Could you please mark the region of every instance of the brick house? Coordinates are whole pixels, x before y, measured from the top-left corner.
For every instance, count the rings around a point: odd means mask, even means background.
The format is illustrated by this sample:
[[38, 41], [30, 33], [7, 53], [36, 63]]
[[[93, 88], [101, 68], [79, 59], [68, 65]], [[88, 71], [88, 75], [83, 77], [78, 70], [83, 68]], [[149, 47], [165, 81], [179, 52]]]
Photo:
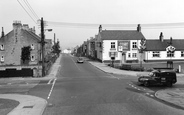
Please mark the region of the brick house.
[[[4, 35], [4, 32], [2, 31], [3, 34], [1, 38], [0, 39], [0, 70], [13, 69], [17, 70], [21, 70], [26, 68], [30, 70], [29, 72], [30, 72], [29, 76], [33, 75], [33, 69], [37, 69], [37, 70], [42, 67], [38, 64], [41, 60], [41, 49], [40, 44], [41, 38], [37, 35], [35, 33], [35, 29], [33, 28], [28, 28], [30, 27], [26, 24], [24, 24], [22, 25], [20, 21], [14, 21], [13, 24], [13, 30], [8, 33], [9, 34]], [[30, 46], [31, 48], [30, 57], [30, 61], [26, 61], [28, 62], [25, 64], [22, 63], [21, 57], [22, 47], [27, 47], [25, 46]], [[51, 47], [46, 45], [51, 45], [50, 43], [48, 44], [46, 42], [45, 48]], [[46, 48], [46, 53], [44, 54], [48, 54], [47, 51], [48, 51]]]

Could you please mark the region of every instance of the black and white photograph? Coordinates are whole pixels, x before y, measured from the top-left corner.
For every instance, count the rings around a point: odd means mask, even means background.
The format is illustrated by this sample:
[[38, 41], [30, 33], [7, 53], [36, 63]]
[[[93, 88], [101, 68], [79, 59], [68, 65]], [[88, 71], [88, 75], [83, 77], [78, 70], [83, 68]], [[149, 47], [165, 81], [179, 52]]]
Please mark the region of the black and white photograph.
[[0, 115], [184, 115], [184, 5], [184, 0], [0, 0]]

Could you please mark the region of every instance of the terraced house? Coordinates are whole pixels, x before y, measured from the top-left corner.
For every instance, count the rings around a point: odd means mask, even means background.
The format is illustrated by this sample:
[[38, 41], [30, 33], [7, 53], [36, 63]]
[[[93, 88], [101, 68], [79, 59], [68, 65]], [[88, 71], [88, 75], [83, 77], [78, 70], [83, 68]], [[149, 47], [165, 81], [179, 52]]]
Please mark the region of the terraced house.
[[183, 61], [184, 59], [184, 40], [182, 39], [173, 39], [172, 37], [169, 39], [164, 39], [163, 33], [161, 33], [158, 39], [152, 39], [146, 40], [146, 45], [145, 58], [144, 60], [145, 62], [166, 61], [164, 62], [169, 61]]

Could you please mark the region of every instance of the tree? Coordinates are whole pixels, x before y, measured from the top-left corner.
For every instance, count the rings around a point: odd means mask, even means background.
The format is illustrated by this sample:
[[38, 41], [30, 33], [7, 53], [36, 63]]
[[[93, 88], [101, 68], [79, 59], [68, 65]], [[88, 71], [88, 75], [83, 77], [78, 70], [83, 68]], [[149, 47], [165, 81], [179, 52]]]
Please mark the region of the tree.
[[59, 41], [56, 41], [58, 42], [54, 44], [52, 48], [54, 50], [52, 52], [57, 54], [58, 56], [61, 50], [60, 49]]
[[30, 46], [24, 46], [23, 48], [22, 46], [21, 52], [22, 50], [21, 55], [21, 60], [23, 61], [23, 65], [27, 59], [29, 62], [30, 58], [31, 48]]

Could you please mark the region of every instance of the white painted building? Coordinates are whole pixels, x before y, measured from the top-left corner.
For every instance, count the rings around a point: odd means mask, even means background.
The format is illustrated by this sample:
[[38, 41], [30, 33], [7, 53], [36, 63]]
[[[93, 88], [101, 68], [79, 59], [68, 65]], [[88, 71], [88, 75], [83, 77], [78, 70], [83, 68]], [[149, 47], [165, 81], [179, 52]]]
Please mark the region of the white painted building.
[[140, 61], [139, 57], [139, 53], [138, 49], [140, 46], [141, 39], [145, 39], [145, 38], [141, 32], [141, 28], [140, 25], [138, 25], [137, 30], [102, 30], [102, 26], [100, 25], [99, 29], [99, 33], [97, 39], [97, 49], [96, 47], [97, 53], [97, 58], [103, 62], [106, 63], [110, 63], [114, 56], [114, 59], [115, 63], [123, 63], [134, 62], [138, 62]]
[[[173, 38], [167, 39], [163, 39], [163, 37], [164, 36], [160, 36], [160, 39], [158, 39], [146, 40], [146, 51], [143, 53], [145, 53], [145, 57], [144, 61], [147, 62], [164, 61], [183, 61], [184, 59], [184, 40], [182, 39], [171, 39]], [[169, 50], [169, 49], [173, 50], [172, 52], [170, 51]], [[162, 35], [162, 33], [160, 34]]]
[[71, 49], [65, 49], [64, 48], [63, 53], [70, 54], [72, 52]]

